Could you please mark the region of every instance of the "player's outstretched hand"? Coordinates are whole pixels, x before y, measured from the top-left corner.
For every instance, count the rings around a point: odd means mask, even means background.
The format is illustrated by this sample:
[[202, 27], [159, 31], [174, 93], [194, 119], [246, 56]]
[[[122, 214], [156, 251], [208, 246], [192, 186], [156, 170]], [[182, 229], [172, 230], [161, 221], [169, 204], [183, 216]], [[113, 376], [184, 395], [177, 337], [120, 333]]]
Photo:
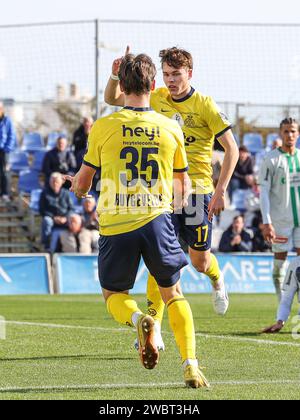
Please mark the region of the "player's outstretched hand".
[[[123, 57], [119, 57], [113, 61], [112, 68], [112, 74], [116, 76], [117, 76], [119, 71], [120, 67]], [[130, 53], [130, 48], [131, 47], [127, 46], [125, 52], [125, 56]]]
[[263, 229], [262, 233], [264, 238], [266, 242], [273, 243], [276, 237], [276, 233], [274, 228], [272, 224], [263, 224]]
[[68, 189], [72, 192], [74, 192], [74, 178], [76, 177], [68, 175], [63, 175], [62, 177], [64, 181], [64, 182], [69, 181], [71, 183], [71, 187]]
[[63, 175], [63, 177], [62, 177], [64, 181], [69, 181], [71, 183], [71, 187], [70, 187], [69, 191], [74, 193], [75, 194], [77, 198], [92, 198], [92, 195], [86, 194], [80, 194], [76, 191], [75, 184], [74, 179], [75, 181], [75, 177], [68, 175]]
[[225, 198], [223, 193], [219, 193], [216, 191], [212, 197], [212, 198], [208, 206], [208, 212], [209, 210], [208, 216], [208, 220], [211, 221], [214, 215], [217, 216], [224, 210], [225, 206]]
[[284, 324], [282, 321], [278, 321], [277, 323], [273, 325], [262, 330], [262, 333], [272, 334], [277, 333], [283, 328]]

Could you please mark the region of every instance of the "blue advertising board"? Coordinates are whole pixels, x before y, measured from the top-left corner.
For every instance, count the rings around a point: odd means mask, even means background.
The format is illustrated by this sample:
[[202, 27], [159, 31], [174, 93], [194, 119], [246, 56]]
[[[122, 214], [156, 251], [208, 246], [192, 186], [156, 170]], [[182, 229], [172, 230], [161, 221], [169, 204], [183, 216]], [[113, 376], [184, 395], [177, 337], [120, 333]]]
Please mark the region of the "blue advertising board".
[[49, 255], [27, 255], [24, 254], [20, 255], [9, 256], [5, 255], [0, 255], [0, 295], [9, 295], [44, 294], [53, 293], [52, 284], [50, 280], [49, 259]]
[[56, 269], [56, 281], [58, 293], [77, 294], [92, 293], [100, 293], [101, 290], [98, 278], [98, 259], [96, 255], [61, 254], [55, 254], [54, 262]]
[[[224, 276], [229, 293], [274, 293], [274, 288], [272, 278], [273, 258], [273, 254], [219, 254], [217, 257]], [[59, 293], [100, 293], [100, 288], [98, 277], [98, 267], [97, 256], [93, 255], [89, 256], [61, 254], [56, 254], [56, 270], [58, 289]], [[182, 270], [181, 277], [182, 288], [184, 293], [210, 293], [211, 287], [209, 280], [206, 276], [197, 272], [190, 264]], [[145, 293], [147, 281], [148, 271], [143, 261], [141, 261], [134, 288], [132, 293]]]

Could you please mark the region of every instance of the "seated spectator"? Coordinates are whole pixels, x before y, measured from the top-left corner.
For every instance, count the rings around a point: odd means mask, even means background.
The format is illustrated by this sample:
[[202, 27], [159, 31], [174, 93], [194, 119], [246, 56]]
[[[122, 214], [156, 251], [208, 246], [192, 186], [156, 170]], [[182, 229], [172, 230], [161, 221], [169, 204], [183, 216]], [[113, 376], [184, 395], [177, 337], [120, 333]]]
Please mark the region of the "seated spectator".
[[8, 173], [7, 168], [7, 160], [8, 154], [14, 150], [17, 144], [17, 140], [15, 130], [12, 122], [10, 118], [5, 114], [4, 105], [1, 101], [0, 104], [0, 198], [5, 202], [10, 202], [9, 193]]
[[99, 231], [99, 227], [98, 216], [96, 210], [96, 201], [94, 197], [90, 197], [83, 200], [83, 206], [84, 214], [83, 212], [84, 223], [84, 227], [89, 230], [94, 230]]
[[273, 141], [271, 149], [274, 150], [282, 146], [282, 139], [279, 137], [277, 138]]
[[76, 160], [77, 164], [77, 170], [79, 170], [81, 166], [84, 154], [85, 154], [87, 147], [87, 143], [89, 134], [91, 130], [93, 123], [93, 119], [89, 117], [84, 117], [82, 123], [76, 131], [74, 132], [73, 137], [73, 141], [72, 145]]
[[[62, 174], [74, 175], [76, 171], [76, 160], [74, 155], [71, 151], [67, 150], [68, 143], [66, 137], [58, 137], [56, 147], [46, 153], [43, 163], [42, 171], [45, 176], [46, 185], [49, 184], [49, 180], [52, 173], [55, 172]], [[67, 183], [64, 188], [68, 188]]]
[[236, 189], [246, 189], [251, 188], [254, 182], [254, 171], [252, 158], [248, 150], [245, 146], [239, 146], [239, 160], [237, 164], [229, 185], [229, 194], [231, 202], [233, 193]]
[[252, 239], [250, 233], [247, 232], [244, 227], [244, 218], [241, 216], [234, 217], [232, 225], [224, 232], [221, 238], [219, 249], [220, 252], [252, 252]]
[[253, 246], [252, 251], [255, 252], [270, 252], [271, 250], [271, 245], [269, 244], [265, 241], [262, 233], [263, 229], [263, 224], [262, 217], [260, 211], [257, 211], [255, 216], [253, 219], [252, 223], [253, 237], [253, 241], [252, 239]]
[[55, 172], [50, 176], [49, 186], [46, 186], [41, 195], [39, 205], [39, 212], [43, 218], [42, 223], [41, 237], [43, 246], [47, 252], [50, 250], [51, 236], [54, 228], [67, 228], [67, 218], [73, 211], [73, 204], [68, 190], [62, 188], [62, 186], [64, 181], [61, 174]]
[[68, 229], [61, 232], [58, 242], [56, 251], [59, 252], [69, 253], [73, 253], [90, 254], [98, 251], [98, 242], [99, 236], [96, 231], [86, 229], [83, 225], [83, 220], [81, 216], [77, 214], [71, 214], [68, 218]]

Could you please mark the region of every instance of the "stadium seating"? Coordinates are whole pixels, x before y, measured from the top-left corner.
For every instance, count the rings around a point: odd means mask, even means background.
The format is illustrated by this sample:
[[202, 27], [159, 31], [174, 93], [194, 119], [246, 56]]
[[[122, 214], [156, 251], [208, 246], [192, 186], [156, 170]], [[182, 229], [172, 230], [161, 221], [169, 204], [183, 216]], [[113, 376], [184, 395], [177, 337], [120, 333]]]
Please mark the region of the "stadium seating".
[[35, 189], [31, 191], [29, 207], [32, 212], [36, 214], [39, 214], [39, 202], [42, 191], [42, 189]]
[[45, 149], [44, 148], [44, 142], [42, 136], [38, 133], [25, 133], [23, 139], [21, 150], [25, 151], [29, 153], [33, 153], [37, 151]]
[[232, 207], [242, 213], [244, 213], [246, 210], [246, 198], [250, 191], [249, 189], [238, 189], [234, 191], [232, 197]]
[[60, 137], [66, 137], [66, 135], [65, 133], [55, 132], [50, 132], [47, 139], [47, 150], [49, 150], [53, 149], [56, 145], [57, 139]]
[[37, 171], [31, 170], [24, 170], [19, 173], [19, 177], [18, 188], [20, 193], [24, 193], [29, 194], [33, 191], [32, 190], [38, 189], [41, 187], [39, 181], [39, 174]]
[[259, 152], [255, 155], [254, 169], [254, 173], [257, 174], [259, 171], [261, 164], [264, 159], [265, 156], [267, 152], [267, 150], [263, 150]]
[[18, 174], [20, 171], [24, 170], [29, 169], [29, 165], [28, 156], [25, 152], [19, 151], [15, 151], [17, 152], [10, 153], [9, 156], [8, 164], [9, 164], [10, 171]]
[[33, 161], [31, 167], [32, 170], [36, 171], [41, 172], [44, 158], [46, 153], [46, 150], [40, 150], [34, 153]]
[[259, 152], [263, 149], [263, 139], [260, 133], [245, 133], [243, 139], [243, 145], [246, 146], [249, 151], [252, 155], [254, 155]]
[[276, 140], [279, 136], [279, 134], [277, 133], [269, 133], [266, 138], [266, 151], [270, 151], [272, 148], [272, 147], [274, 140]]

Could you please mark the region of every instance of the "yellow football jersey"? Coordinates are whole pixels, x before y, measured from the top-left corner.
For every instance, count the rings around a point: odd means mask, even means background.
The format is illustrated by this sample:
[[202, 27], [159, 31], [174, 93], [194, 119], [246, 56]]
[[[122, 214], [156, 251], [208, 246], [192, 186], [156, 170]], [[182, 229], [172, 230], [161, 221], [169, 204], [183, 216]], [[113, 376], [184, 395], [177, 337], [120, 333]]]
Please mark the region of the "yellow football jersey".
[[193, 187], [197, 189], [197, 193], [206, 194], [213, 191], [212, 172], [212, 154], [215, 137], [219, 137], [227, 130], [231, 128], [231, 125], [224, 114], [222, 114], [212, 98], [208, 96], [203, 96], [200, 92], [196, 91], [192, 88], [190, 92], [185, 98], [178, 100], [173, 100], [167, 88], [163, 87], [157, 89], [151, 93], [151, 107], [157, 112], [178, 122], [184, 134], [186, 151], [188, 159], [189, 169], [189, 175], [192, 181]]
[[94, 124], [88, 139], [88, 150], [83, 163], [96, 169], [101, 167], [101, 192], [97, 210], [99, 214], [100, 233], [107, 236], [129, 232], [140, 228], [161, 214], [172, 211], [173, 171], [183, 172], [188, 170], [188, 166], [182, 131], [177, 123], [155, 112], [149, 108], [135, 108], [125, 107], [120, 111], [100, 119]]

